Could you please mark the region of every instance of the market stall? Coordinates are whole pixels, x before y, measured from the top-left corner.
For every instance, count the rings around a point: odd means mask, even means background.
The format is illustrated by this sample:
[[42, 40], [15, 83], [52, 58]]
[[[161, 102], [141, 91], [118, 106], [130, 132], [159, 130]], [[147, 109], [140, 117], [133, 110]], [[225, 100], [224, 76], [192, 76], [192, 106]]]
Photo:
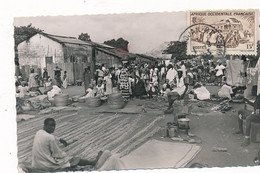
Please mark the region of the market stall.
[[249, 63], [249, 68], [247, 68], [247, 87], [245, 91], [244, 92], [245, 105], [245, 109], [247, 109], [255, 111], [255, 109], [254, 107], [257, 96], [258, 96], [259, 99], [260, 89], [260, 60], [259, 57], [256, 64], [252, 62], [250, 63], [254, 65], [250, 65]]

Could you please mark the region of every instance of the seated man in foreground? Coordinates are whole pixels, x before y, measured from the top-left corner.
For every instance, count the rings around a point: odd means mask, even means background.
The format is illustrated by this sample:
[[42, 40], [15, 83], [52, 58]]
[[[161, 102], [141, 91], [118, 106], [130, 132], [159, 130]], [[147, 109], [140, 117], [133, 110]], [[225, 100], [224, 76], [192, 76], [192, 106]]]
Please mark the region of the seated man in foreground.
[[[108, 151], [103, 152], [101, 151], [99, 152], [95, 160], [92, 161], [75, 157], [69, 156], [63, 151], [59, 148], [58, 143], [57, 137], [51, 134], [54, 132], [56, 124], [54, 118], [48, 118], [44, 120], [44, 126], [43, 130], [40, 130], [36, 133], [33, 144], [32, 157], [32, 170], [43, 171], [48, 171], [67, 170], [74, 167], [78, 166], [82, 166], [89, 165], [94, 166], [95, 169], [101, 169], [105, 162], [111, 163], [107, 165], [105, 169], [112, 169], [117, 168], [119, 162], [117, 157], [107, 157], [113, 155]], [[69, 144], [64, 140], [58, 140], [66, 146]]]

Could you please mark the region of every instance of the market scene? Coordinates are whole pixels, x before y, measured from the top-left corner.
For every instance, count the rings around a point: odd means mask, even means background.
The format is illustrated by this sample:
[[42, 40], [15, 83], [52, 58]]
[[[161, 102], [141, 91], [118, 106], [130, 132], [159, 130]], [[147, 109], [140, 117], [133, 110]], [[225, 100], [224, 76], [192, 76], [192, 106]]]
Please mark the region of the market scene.
[[[255, 166], [260, 164], [260, 118], [259, 114], [260, 104], [260, 42], [255, 43], [255, 53], [240, 54], [228, 53], [229, 49], [235, 53], [235, 47], [242, 49], [243, 45], [258, 37], [252, 30], [242, 29], [236, 29], [237, 24], [247, 26], [233, 18], [219, 24], [219, 31], [213, 27], [199, 26], [191, 30], [192, 36], [190, 43], [217, 46], [222, 38], [223, 46], [223, 54], [216, 54], [208, 48], [207, 53], [199, 54], [194, 50], [191, 54], [187, 54], [187, 42], [177, 40], [165, 43], [151, 53], [133, 53], [128, 50], [128, 42], [122, 38], [107, 41], [100, 43], [90, 40], [87, 34], [81, 34], [78, 38], [74, 37], [50, 34], [31, 25], [25, 26], [15, 26], [15, 73], [17, 125], [18, 168], [19, 172], [37, 172], [111, 170], [174, 168], [193, 168], [239, 166]], [[221, 30], [222, 23], [225, 29]]]

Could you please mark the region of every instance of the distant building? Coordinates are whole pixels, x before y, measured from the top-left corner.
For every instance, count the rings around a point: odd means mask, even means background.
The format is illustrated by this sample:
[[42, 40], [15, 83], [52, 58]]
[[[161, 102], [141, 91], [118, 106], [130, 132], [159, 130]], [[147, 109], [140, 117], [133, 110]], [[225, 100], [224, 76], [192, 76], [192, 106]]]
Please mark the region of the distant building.
[[220, 30], [224, 33], [229, 33], [231, 31], [243, 31], [243, 26], [241, 22], [235, 18], [228, 18], [230, 19], [221, 20], [218, 22], [212, 25], [217, 29]]

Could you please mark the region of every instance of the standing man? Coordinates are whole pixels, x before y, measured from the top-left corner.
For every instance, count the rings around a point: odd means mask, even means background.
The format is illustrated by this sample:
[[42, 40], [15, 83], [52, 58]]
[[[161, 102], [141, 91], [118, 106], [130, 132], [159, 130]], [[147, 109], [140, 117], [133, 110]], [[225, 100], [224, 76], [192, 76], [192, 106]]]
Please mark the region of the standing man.
[[87, 89], [88, 89], [91, 82], [91, 75], [92, 77], [90, 67], [89, 65], [86, 69], [85, 67], [85, 70], [83, 74], [84, 84], [84, 89], [86, 95]]
[[220, 60], [219, 63], [216, 67], [215, 70], [217, 70], [216, 75], [217, 81], [219, 86], [223, 85], [222, 84], [222, 78], [224, 74], [223, 69], [224, 71], [225, 67], [226, 66], [222, 65], [222, 63]]
[[173, 83], [175, 78], [177, 74], [177, 72], [174, 68], [172, 64], [169, 64], [168, 66], [168, 70], [166, 76], [166, 80], [169, 80], [169, 83]]
[[182, 62], [181, 60], [181, 70], [183, 73], [183, 77], [186, 77], [186, 70], [187, 72], [186, 67], [183, 60]]
[[44, 70], [43, 75], [44, 82], [46, 82], [48, 79], [48, 73], [46, 68], [42, 69]]
[[61, 70], [57, 65], [56, 68], [54, 70], [54, 78], [56, 81], [58, 87], [61, 88], [62, 84], [61, 75]]

